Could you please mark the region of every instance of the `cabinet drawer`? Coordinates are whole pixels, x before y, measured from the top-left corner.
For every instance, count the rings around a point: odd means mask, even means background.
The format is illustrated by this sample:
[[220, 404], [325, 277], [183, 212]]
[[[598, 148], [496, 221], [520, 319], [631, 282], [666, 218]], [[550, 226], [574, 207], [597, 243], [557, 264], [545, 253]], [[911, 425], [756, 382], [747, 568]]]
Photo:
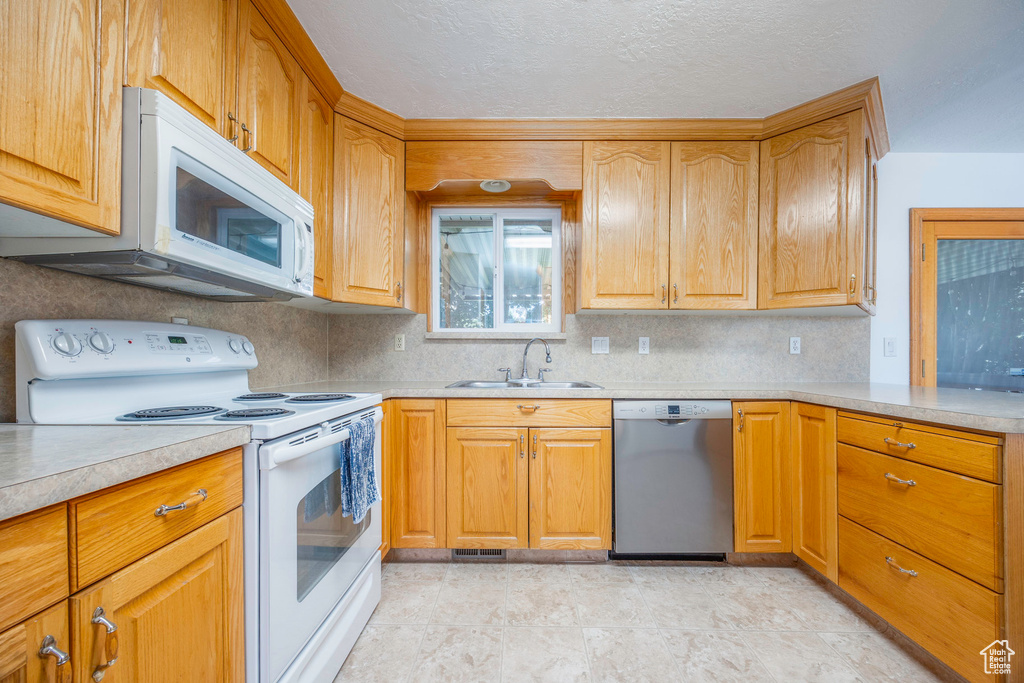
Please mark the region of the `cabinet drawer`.
[[611, 427], [611, 402], [606, 400], [538, 399], [525, 397], [521, 399], [456, 399], [447, 401], [447, 426], [542, 427], [569, 427], [578, 426]]
[[0, 631], [67, 597], [69, 593], [68, 562], [67, 506], [62, 504], [0, 522]]
[[[999, 636], [1001, 596], [841, 516], [839, 522], [839, 586], [891, 624], [970, 680], [986, 680], [979, 652]], [[899, 571], [898, 567], [915, 572], [916, 576]]]
[[996, 483], [1001, 481], [1000, 457], [1001, 451], [998, 438], [896, 420], [840, 413], [837, 429], [839, 441], [871, 450]]
[[[900, 459], [841, 444], [838, 448], [838, 508], [840, 514], [996, 591], [1002, 592], [1002, 539], [1001, 529], [1002, 487]], [[898, 483], [896, 479], [914, 481], [913, 485]]]
[[[75, 542], [72, 558], [73, 571], [77, 569], [75, 586], [80, 589], [142, 557], [242, 504], [243, 491], [241, 448], [228, 451], [71, 501], [71, 513]], [[187, 502], [186, 509], [168, 511], [160, 516], [156, 514], [160, 506], [175, 506]], [[200, 489], [206, 490], [206, 500], [196, 493]]]

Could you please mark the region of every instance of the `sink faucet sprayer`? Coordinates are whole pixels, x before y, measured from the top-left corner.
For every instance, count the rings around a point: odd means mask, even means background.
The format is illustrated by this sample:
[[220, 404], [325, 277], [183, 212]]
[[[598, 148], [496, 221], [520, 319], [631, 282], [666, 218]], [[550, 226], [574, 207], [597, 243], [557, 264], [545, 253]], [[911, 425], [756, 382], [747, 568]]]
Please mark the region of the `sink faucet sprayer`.
[[[530, 379], [527, 370], [527, 355], [532, 344], [538, 341], [544, 344], [546, 355], [546, 362], [550, 364], [553, 361], [550, 353], [550, 346], [546, 340], [539, 338], [532, 338], [526, 345], [523, 355], [523, 364], [522, 373], [520, 379], [522, 380], [526, 380]], [[543, 381], [543, 373], [547, 370], [540, 370], [538, 373], [538, 380]]]

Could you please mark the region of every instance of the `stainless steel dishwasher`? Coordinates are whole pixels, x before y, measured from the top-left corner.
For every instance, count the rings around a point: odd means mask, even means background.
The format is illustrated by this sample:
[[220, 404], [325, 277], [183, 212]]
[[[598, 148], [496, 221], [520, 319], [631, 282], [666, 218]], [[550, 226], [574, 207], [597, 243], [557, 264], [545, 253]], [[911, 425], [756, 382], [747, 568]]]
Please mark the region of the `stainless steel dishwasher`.
[[673, 400], [641, 401], [613, 401], [614, 455], [614, 556], [643, 555], [665, 555], [716, 556], [733, 551], [733, 445], [731, 402], [726, 400], [699, 401]]

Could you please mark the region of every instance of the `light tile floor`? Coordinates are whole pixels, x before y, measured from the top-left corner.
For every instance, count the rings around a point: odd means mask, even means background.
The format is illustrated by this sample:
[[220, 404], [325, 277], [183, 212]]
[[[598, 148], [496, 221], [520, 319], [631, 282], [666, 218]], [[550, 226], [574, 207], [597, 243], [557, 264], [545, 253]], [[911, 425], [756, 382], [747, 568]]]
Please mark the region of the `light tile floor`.
[[385, 566], [382, 600], [335, 681], [383, 682], [549, 681], [553, 682], [728, 681], [935, 681], [939, 679], [798, 567], [689, 566], [656, 564], [391, 563]]

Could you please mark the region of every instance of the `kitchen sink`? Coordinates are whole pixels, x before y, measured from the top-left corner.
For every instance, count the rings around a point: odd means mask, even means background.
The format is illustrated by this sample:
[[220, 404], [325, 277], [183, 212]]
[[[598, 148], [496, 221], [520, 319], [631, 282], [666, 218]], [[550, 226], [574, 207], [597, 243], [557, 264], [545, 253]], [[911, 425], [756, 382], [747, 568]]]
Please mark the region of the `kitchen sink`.
[[494, 389], [599, 389], [604, 388], [591, 382], [579, 381], [568, 381], [564, 382], [531, 380], [527, 381], [489, 381], [465, 380], [450, 384], [445, 388]]

